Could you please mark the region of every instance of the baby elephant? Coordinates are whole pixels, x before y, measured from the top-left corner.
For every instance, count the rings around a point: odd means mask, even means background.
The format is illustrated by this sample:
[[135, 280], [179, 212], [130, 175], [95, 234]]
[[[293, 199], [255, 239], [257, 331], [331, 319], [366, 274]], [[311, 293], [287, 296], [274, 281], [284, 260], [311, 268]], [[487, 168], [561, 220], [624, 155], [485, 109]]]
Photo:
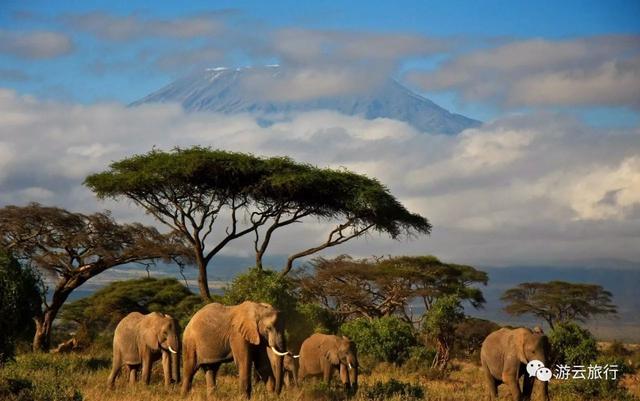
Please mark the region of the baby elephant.
[[300, 349], [299, 372], [299, 381], [301, 382], [308, 376], [313, 376], [322, 375], [324, 381], [329, 383], [335, 369], [339, 370], [341, 380], [347, 389], [353, 391], [357, 391], [358, 379], [358, 362], [355, 344], [347, 337], [336, 335], [328, 335], [317, 333], [311, 336], [304, 341]]
[[132, 312], [120, 321], [115, 330], [113, 342], [113, 367], [108, 379], [109, 388], [113, 388], [121, 368], [126, 365], [129, 369], [129, 383], [135, 383], [137, 371], [142, 367], [142, 380], [149, 385], [152, 363], [161, 358], [163, 367], [165, 386], [169, 386], [172, 380], [178, 383], [179, 379], [180, 347], [179, 333], [180, 329], [177, 320], [168, 315], [155, 312], [146, 315], [136, 312]]
[[[532, 331], [526, 328], [509, 329], [503, 328], [489, 334], [484, 341], [481, 348], [481, 362], [491, 401], [497, 400], [497, 386], [503, 383], [507, 386], [514, 401], [529, 400], [534, 384], [542, 387], [544, 399], [549, 401], [548, 390], [548, 383], [538, 380], [534, 377], [530, 377], [526, 370], [527, 363], [533, 360], [539, 360], [544, 366], [548, 361], [548, 343], [547, 338], [540, 329]], [[524, 387], [521, 393], [519, 381], [524, 374]]]

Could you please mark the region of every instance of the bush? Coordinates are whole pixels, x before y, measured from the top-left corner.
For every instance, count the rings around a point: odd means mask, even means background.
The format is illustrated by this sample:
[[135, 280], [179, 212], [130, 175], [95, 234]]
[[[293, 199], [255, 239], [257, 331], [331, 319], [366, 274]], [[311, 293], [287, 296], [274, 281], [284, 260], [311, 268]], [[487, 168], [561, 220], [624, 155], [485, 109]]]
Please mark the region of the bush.
[[575, 323], [563, 323], [557, 325], [550, 333], [548, 337], [551, 347], [551, 357], [550, 359], [552, 364], [583, 365], [587, 365], [595, 360], [598, 354], [597, 344], [595, 339], [591, 333], [586, 329], [582, 328]]
[[626, 389], [620, 386], [620, 378], [625, 373], [629, 373], [630, 369], [625, 365], [622, 359], [604, 356], [596, 359], [593, 364], [601, 366], [610, 365], [618, 365], [617, 380], [607, 379], [581, 379], [569, 380], [564, 387], [563, 391], [568, 393], [576, 399], [604, 401], [602, 400], [620, 401], [633, 400], [634, 398], [628, 393]]
[[33, 323], [32, 318], [40, 310], [41, 300], [41, 283], [38, 275], [33, 271], [20, 265], [14, 258], [0, 250], [0, 328], [0, 365], [13, 358], [15, 354], [16, 342], [21, 339], [31, 338], [33, 334]]
[[393, 398], [399, 399], [404, 401], [419, 400], [424, 399], [424, 391], [422, 387], [414, 384], [402, 382], [392, 379], [387, 382], [376, 381], [372, 386], [367, 386], [363, 391], [365, 399], [375, 401], [384, 401]]
[[417, 345], [417, 340], [412, 326], [408, 323], [394, 316], [389, 316], [376, 319], [371, 319], [361, 318], [347, 322], [341, 326], [340, 332], [348, 337], [356, 343], [360, 354], [371, 355], [378, 361], [390, 362], [401, 364], [409, 358], [411, 347]]

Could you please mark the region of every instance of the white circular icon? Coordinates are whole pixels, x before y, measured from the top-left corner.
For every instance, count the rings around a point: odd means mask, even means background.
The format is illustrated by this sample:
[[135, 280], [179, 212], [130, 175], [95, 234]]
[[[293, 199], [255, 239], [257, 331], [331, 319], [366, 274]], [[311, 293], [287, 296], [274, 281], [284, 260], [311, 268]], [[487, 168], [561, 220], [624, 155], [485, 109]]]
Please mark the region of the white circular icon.
[[552, 376], [552, 372], [549, 368], [543, 367], [539, 368], [536, 372], [536, 377], [541, 381], [546, 382], [550, 380]]
[[528, 372], [530, 377], [536, 376], [536, 373], [539, 369], [544, 368], [544, 364], [541, 361], [537, 360], [531, 360], [531, 361], [527, 363], [526, 368], [527, 372]]

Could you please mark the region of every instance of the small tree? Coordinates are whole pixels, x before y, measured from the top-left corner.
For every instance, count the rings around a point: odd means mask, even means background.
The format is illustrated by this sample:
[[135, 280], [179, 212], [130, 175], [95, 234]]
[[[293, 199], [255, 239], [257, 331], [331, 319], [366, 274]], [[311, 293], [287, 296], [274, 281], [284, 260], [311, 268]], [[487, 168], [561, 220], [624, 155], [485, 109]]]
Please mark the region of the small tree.
[[598, 354], [597, 342], [591, 333], [586, 329], [572, 322], [560, 323], [549, 333], [549, 342], [551, 347], [553, 363], [557, 363], [571, 365], [587, 365], [592, 362], [597, 358]]
[[436, 344], [436, 354], [432, 363], [432, 367], [440, 369], [444, 369], [448, 364], [450, 357], [450, 351], [454, 344], [456, 325], [464, 319], [464, 312], [458, 297], [454, 295], [445, 295], [437, 299], [432, 306], [426, 313], [423, 325], [424, 330], [428, 336], [434, 340]]
[[0, 325], [1, 329], [0, 334], [0, 365], [14, 357], [16, 341], [32, 333], [28, 333], [33, 329], [32, 319], [39, 309], [41, 297], [41, 284], [38, 275], [30, 269], [22, 266], [12, 257], [0, 249]]
[[50, 345], [51, 329], [58, 312], [73, 291], [91, 278], [112, 267], [136, 262], [141, 263], [157, 259], [169, 260], [183, 256], [187, 251], [181, 241], [174, 236], [161, 234], [154, 228], [136, 224], [117, 224], [108, 213], [97, 213], [89, 215], [74, 213], [55, 207], [46, 207], [35, 203], [24, 207], [8, 206], [0, 209], [0, 246], [10, 251], [19, 260], [42, 271], [53, 279], [55, 287], [49, 300], [43, 296], [41, 309], [34, 318], [36, 327], [33, 343], [34, 350], [47, 350]]
[[546, 283], [533, 282], [519, 284], [517, 287], [507, 290], [500, 299], [507, 304], [504, 309], [508, 313], [514, 315], [530, 314], [544, 319], [553, 330], [555, 323], [565, 323], [573, 321], [586, 321], [595, 315], [617, 314], [616, 306], [611, 301], [612, 294], [599, 285], [591, 284], [573, 283], [558, 281], [553, 281]]

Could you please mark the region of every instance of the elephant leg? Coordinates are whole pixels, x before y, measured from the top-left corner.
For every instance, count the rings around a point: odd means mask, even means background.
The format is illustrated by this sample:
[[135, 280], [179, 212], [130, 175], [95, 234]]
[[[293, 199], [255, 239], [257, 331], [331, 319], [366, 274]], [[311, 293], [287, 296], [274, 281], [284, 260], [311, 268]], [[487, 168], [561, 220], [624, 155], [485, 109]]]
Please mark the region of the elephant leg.
[[114, 355], [111, 372], [108, 378], [108, 384], [109, 388], [113, 389], [115, 386], [115, 381], [119, 374], [122, 366], [120, 354], [119, 353], [115, 353]]
[[133, 366], [128, 366], [128, 375], [129, 383], [130, 385], [134, 385], [136, 383], [137, 377], [137, 367]]
[[210, 365], [205, 368], [205, 377], [206, 385], [207, 397], [212, 397], [214, 391], [216, 387], [216, 379], [218, 371], [222, 363], [216, 363], [211, 365]]
[[506, 380], [504, 380], [504, 382], [509, 390], [512, 396], [512, 400], [515, 401], [522, 401], [521, 397], [521, 393], [519, 383], [517, 377], [510, 377]]
[[497, 388], [497, 384], [496, 380], [490, 372], [489, 368], [484, 364], [483, 365], [482, 369], [484, 374], [486, 386], [489, 392], [490, 401], [496, 401], [498, 396]]
[[142, 380], [147, 386], [150, 382], [151, 371], [152, 363], [152, 357], [150, 352], [146, 352], [143, 356], [142, 359]]
[[184, 352], [185, 359], [183, 365], [183, 372], [181, 392], [183, 396], [187, 395], [191, 388], [193, 377], [195, 374], [197, 369], [196, 362], [196, 358], [195, 354]]
[[243, 354], [236, 357], [236, 361], [239, 373], [240, 390], [246, 394], [246, 398], [250, 398], [252, 389], [251, 376], [251, 360], [249, 352], [244, 352]]
[[528, 377], [528, 375], [525, 375], [523, 381], [523, 388], [522, 395], [523, 400], [530, 400], [533, 388], [535, 377]]
[[171, 360], [169, 355], [166, 351], [162, 351], [162, 363], [164, 378], [164, 385], [167, 389], [170, 385], [172, 380], [171, 365]]
[[330, 384], [331, 379], [333, 371], [333, 367], [331, 364], [327, 363], [325, 363], [323, 367], [323, 379], [325, 383]]

